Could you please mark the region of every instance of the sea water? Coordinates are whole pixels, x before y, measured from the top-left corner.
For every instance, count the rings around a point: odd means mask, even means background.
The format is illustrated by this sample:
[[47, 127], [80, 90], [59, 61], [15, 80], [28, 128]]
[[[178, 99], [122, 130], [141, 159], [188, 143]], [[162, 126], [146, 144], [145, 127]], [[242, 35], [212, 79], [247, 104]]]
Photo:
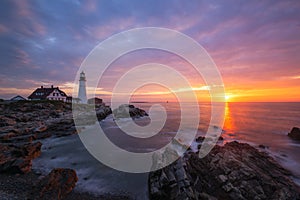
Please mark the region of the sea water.
[[[259, 150], [266, 151], [278, 161], [282, 165], [294, 174], [293, 178], [297, 184], [299, 184], [300, 170], [300, 142], [293, 140], [287, 136], [288, 132], [295, 126], [300, 127], [300, 103], [226, 103], [224, 109], [224, 114], [225, 122], [222, 130], [223, 143], [229, 142], [234, 140], [248, 143], [256, 147], [263, 145], [267, 148]], [[148, 173], [129, 173], [117, 171], [106, 166], [94, 158], [86, 149], [77, 134], [68, 137], [58, 138], [51, 138], [43, 140], [42, 155], [38, 158], [34, 160], [33, 166], [34, 170], [41, 171], [47, 173], [52, 169], [58, 167], [65, 167], [75, 169], [79, 178], [76, 190], [86, 191], [99, 194], [111, 193], [112, 194], [123, 194], [131, 196], [138, 199], [147, 199], [148, 187], [147, 183]], [[177, 133], [181, 120], [182, 108], [179, 103], [162, 103], [156, 102], [165, 108], [167, 115], [167, 119], [164, 126], [158, 134], [149, 138], [138, 138], [128, 135], [119, 129], [111, 115], [99, 123], [109, 140], [119, 147], [128, 151], [138, 153], [150, 152], [159, 149], [168, 144]], [[199, 124], [197, 128], [197, 136], [204, 136], [210, 125], [212, 107], [210, 103], [199, 103]], [[155, 120], [148, 117], [135, 119], [135, 123], [141, 126], [145, 126]], [[136, 103], [135, 106], [148, 111], [154, 103]], [[185, 107], [191, 114], [191, 121], [196, 108], [193, 104], [186, 103]]]

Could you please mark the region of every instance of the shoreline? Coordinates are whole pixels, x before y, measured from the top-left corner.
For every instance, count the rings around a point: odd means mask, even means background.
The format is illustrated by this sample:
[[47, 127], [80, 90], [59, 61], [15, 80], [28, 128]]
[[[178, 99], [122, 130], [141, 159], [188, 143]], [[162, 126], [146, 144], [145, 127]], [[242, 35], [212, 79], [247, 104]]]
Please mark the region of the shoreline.
[[[23, 174], [8, 174], [4, 172], [0, 172], [0, 195], [7, 199], [25, 199], [29, 191], [32, 190], [32, 186], [37, 184], [41, 178], [45, 177], [50, 170], [59, 167], [75, 169], [80, 180], [84, 179], [90, 184], [94, 181], [97, 176], [92, 180], [89, 180], [90, 176], [86, 176], [82, 171], [86, 166], [78, 161], [74, 162], [70, 160], [76, 151], [82, 152], [81, 146], [76, 146], [76, 142], [80, 142], [77, 138], [79, 134], [74, 127], [70, 112], [70, 108], [65, 104], [57, 102], [53, 104], [50, 102], [23, 102], [20, 104], [16, 103], [12, 105], [19, 105], [17, 106], [9, 107], [9, 105], [1, 105], [0, 109], [5, 112], [1, 115], [2, 119], [1, 129], [4, 130], [0, 135], [1, 139], [0, 144], [6, 146], [10, 144], [23, 145], [27, 143], [32, 144], [39, 142], [43, 143], [41, 151], [42, 155], [35, 154], [29, 158], [30, 162], [33, 158], [33, 167], [30, 172], [31, 164], [28, 171]], [[133, 199], [137, 198], [135, 193], [125, 193], [115, 190], [110, 191], [118, 191], [113, 193], [105, 192], [94, 193], [83, 189], [84, 187], [78, 185], [63, 199], [102, 199]], [[283, 168], [283, 165], [276, 159], [276, 155], [266, 146], [245, 141], [242, 141], [254, 148], [259, 152], [265, 152], [267, 155], [267, 159], [275, 158], [277, 164]], [[131, 177], [118, 174], [110, 169], [109, 176], [114, 176], [110, 184], [117, 184], [113, 187], [118, 187], [118, 185], [123, 184], [126, 182], [119, 183], [118, 178], [128, 178], [133, 182], [136, 180], [129, 178]], [[99, 122], [110, 114], [109, 110], [105, 111], [99, 110], [100, 117]], [[299, 177], [287, 172], [284, 176], [290, 179], [296, 178], [292, 181], [296, 184]], [[144, 111], [137, 108], [131, 107], [137, 116], [143, 115]], [[40, 166], [35, 164], [42, 160], [48, 168], [42, 173], [43, 169], [40, 167], [44, 164], [39, 162]], [[227, 139], [223, 141], [223, 146], [231, 142]], [[98, 175], [107, 172], [105, 168], [98, 168], [105, 170], [99, 172]], [[107, 176], [100, 176], [100, 179], [106, 180]], [[93, 168], [91, 168], [89, 173], [93, 174]], [[285, 171], [292, 171], [285, 167], [284, 167]], [[67, 153], [66, 155], [60, 153], [62, 152]], [[70, 165], [65, 165], [68, 161]], [[92, 161], [89, 165], [94, 165]], [[84, 184], [82, 181], [78, 183]], [[86, 122], [91, 124], [91, 121]], [[92, 185], [87, 185], [86, 188]], [[137, 189], [138, 192], [141, 188]], [[77, 149], [72, 148], [77, 147]]]
[[[30, 173], [19, 175], [21, 174], [1, 174], [0, 172], [0, 195], [2, 200], [12, 200], [27, 199], [28, 197], [28, 192], [29, 194], [31, 189], [32, 191], [33, 186], [37, 184], [42, 177], [44, 177], [45, 176], [41, 174], [34, 171], [28, 172]], [[64, 200], [81, 200], [85, 199], [92, 200], [104, 199], [111, 200], [130, 200], [130, 198], [124, 195], [120, 194], [105, 194], [99, 195], [87, 192], [81, 191], [76, 190], [76, 188], [68, 194]]]
[[[197, 152], [189, 150], [175, 162], [165, 168], [149, 173], [149, 191], [150, 199], [167, 199], [171, 200], [184, 199], [189, 199], [194, 200], [199, 199], [221, 199], [228, 200], [251, 199], [276, 199], [287, 200], [300, 198], [300, 187], [291, 179], [292, 173], [281, 165], [267, 153], [260, 151], [256, 148], [246, 143], [241, 143], [235, 141], [227, 143], [223, 146], [216, 145], [206, 157], [200, 159]], [[199, 143], [198, 151], [202, 145]], [[176, 153], [174, 149], [172, 154]]]
[[[31, 170], [29, 173], [23, 174], [6, 174], [0, 173], [0, 194], [3, 200], [8, 199], [12, 200], [17, 199], [26, 199], [29, 192], [33, 187], [33, 186], [37, 184], [41, 178], [45, 177], [46, 174], [44, 174], [35, 170]], [[99, 194], [82, 190], [75, 187], [76, 188], [66, 196], [65, 200], [79, 200], [84, 199], [91, 200], [102, 199], [115, 200], [136, 199], [129, 195], [129, 196], [119, 193], [114, 194], [110, 193], [105, 193]], [[244, 144], [254, 148], [258, 151], [267, 155], [268, 159], [274, 159], [270, 154], [263, 149], [250, 145], [247, 143], [239, 143]], [[287, 172], [286, 176], [292, 179], [293, 175], [294, 174], [284, 167], [283, 166], [283, 170]], [[186, 156], [191, 152], [187, 151], [182, 158]], [[275, 161], [278, 165], [282, 167], [282, 166], [276, 159]], [[222, 146], [218, 145], [217, 144], [216, 148], [222, 148]], [[300, 186], [298, 185], [298, 191], [300, 195]], [[169, 166], [165, 167], [169, 169]], [[157, 172], [151, 172], [152, 174]], [[243, 151], [243, 149], [240, 150]], [[152, 199], [154, 198], [149, 198]]]

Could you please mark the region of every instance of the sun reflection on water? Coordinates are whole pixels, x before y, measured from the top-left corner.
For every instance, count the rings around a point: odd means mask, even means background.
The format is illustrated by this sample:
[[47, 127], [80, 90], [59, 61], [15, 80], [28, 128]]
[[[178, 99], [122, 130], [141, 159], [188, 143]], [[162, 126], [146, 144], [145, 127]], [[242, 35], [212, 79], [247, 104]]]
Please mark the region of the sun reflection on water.
[[223, 133], [223, 138], [225, 135], [225, 138], [230, 139], [228, 140], [233, 139], [235, 138], [235, 132], [234, 134], [235, 128], [235, 126], [232, 114], [230, 107], [230, 103], [228, 102], [226, 102], [225, 107], [225, 120], [223, 129], [226, 131]]

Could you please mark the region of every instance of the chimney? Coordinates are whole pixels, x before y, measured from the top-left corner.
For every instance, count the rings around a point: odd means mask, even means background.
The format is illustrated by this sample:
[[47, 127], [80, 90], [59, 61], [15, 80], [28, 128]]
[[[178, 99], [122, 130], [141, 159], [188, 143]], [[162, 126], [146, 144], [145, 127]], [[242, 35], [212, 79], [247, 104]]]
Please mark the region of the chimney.
[[43, 86], [40, 87], [43, 89]]

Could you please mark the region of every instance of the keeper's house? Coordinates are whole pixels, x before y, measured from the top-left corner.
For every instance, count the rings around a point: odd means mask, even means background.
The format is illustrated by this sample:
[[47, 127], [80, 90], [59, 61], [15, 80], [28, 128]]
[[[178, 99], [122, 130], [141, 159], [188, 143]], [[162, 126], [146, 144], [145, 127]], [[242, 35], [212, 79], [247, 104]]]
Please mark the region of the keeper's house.
[[28, 98], [30, 100], [54, 100], [66, 102], [67, 101], [67, 97], [66, 93], [59, 89], [59, 87], [53, 87], [53, 84], [50, 88], [46, 88], [42, 86], [41, 87], [36, 89]]

